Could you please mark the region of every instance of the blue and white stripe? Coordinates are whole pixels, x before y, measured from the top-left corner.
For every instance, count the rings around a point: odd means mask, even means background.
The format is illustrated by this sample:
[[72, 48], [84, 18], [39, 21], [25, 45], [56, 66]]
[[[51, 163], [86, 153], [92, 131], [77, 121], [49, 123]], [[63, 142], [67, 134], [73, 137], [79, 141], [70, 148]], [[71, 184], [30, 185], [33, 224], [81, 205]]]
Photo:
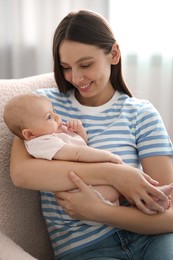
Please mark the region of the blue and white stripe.
[[[98, 107], [86, 107], [81, 105], [74, 97], [73, 91], [66, 94], [59, 93], [57, 89], [43, 89], [36, 92], [42, 95], [49, 97], [54, 106], [56, 112], [61, 115], [64, 122], [70, 118], [80, 119], [87, 131], [88, 137], [88, 145], [100, 149], [106, 149], [121, 156], [124, 162], [135, 167], [141, 167], [140, 163], [140, 159], [147, 157], [159, 155], [166, 155], [173, 156], [173, 148], [161, 118], [157, 110], [147, 100], [140, 100], [133, 98], [129, 98], [127, 95], [116, 92], [114, 96], [109, 102], [102, 106]], [[56, 202], [53, 195], [49, 192], [41, 192], [42, 196], [42, 206], [48, 229], [56, 257], [63, 256], [97, 242], [109, 236], [116, 231], [114, 228], [105, 226], [89, 226], [80, 221], [72, 220], [62, 209]]]

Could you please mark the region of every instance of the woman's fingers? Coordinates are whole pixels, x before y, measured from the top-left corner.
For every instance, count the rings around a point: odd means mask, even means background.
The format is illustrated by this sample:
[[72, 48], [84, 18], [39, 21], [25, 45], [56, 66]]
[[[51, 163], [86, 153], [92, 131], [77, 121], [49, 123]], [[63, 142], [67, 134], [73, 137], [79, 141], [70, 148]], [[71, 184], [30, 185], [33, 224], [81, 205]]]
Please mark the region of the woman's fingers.
[[97, 196], [95, 192], [93, 192], [92, 188], [83, 182], [74, 172], [69, 172], [69, 177], [74, 184], [75, 184], [76, 188], [74, 191], [62, 192], [56, 192], [55, 195], [56, 200], [58, 203], [68, 215], [74, 219], [83, 220], [81, 219], [94, 220], [90, 218], [94, 218], [94, 214], [91, 214], [92, 209], [94, 209], [93, 212], [95, 212], [95, 208], [99, 205], [99, 203], [103, 204], [99, 197]]
[[65, 200], [66, 194], [66, 192], [54, 192], [54, 196], [60, 200]]
[[164, 212], [164, 208], [158, 204], [155, 200], [152, 199], [150, 195], [147, 195], [145, 199], [146, 200], [140, 199], [138, 198], [135, 202], [136, 207], [146, 214], [151, 215], [159, 213], [163, 213]]
[[88, 190], [89, 188], [89, 186], [82, 181], [75, 173], [71, 171], [69, 174], [70, 180], [75, 184], [76, 188], [77, 188], [81, 191], [82, 190]]
[[[140, 175], [137, 171], [136, 174], [131, 174], [131, 178], [133, 176], [134, 178], [129, 180], [128, 184], [128, 188], [126, 187], [124, 196], [126, 197], [128, 201], [134, 205], [142, 211], [147, 214], [153, 214], [154, 212], [158, 213], [162, 213], [164, 211], [163, 206], [159, 205], [158, 201], [164, 202], [168, 200], [168, 198], [158, 187], [157, 189], [158, 183], [158, 182], [153, 179], [149, 176], [142, 172]], [[135, 173], [134, 171], [133, 169], [133, 173]]]
[[158, 186], [159, 184], [160, 183], [156, 180], [155, 180], [148, 175], [141, 171], [142, 174], [147, 181], [154, 186]]

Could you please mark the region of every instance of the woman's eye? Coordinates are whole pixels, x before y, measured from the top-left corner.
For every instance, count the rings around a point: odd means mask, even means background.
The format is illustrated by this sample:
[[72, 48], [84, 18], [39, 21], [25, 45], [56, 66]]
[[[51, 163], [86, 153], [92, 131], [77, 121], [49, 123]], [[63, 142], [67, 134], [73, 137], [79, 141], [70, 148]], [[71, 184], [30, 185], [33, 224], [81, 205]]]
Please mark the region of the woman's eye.
[[66, 71], [70, 70], [70, 67], [62, 67], [62, 70]]
[[91, 65], [89, 64], [84, 64], [86, 65], [81, 65], [82, 68], [87, 68]]

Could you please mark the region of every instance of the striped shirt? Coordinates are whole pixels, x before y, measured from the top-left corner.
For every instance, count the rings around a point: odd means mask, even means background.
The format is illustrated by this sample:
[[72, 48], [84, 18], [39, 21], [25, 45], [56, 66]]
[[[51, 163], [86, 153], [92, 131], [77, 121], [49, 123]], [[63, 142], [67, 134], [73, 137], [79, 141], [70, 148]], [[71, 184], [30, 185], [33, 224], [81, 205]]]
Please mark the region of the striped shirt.
[[[142, 158], [160, 155], [168, 155], [173, 156], [173, 148], [161, 118], [158, 112], [149, 101], [131, 98], [124, 94], [116, 92], [112, 99], [102, 106], [96, 107], [87, 107], [80, 104], [74, 97], [74, 91], [70, 91], [65, 94], [61, 93], [56, 89], [43, 89], [36, 91], [39, 94], [47, 96], [51, 101], [56, 112], [62, 117], [63, 121], [67, 121], [71, 118], [81, 120], [88, 134], [88, 145], [100, 149], [108, 150], [116, 154], [120, 155], [124, 162], [134, 167], [141, 168], [140, 161]], [[43, 214], [46, 221], [48, 230], [54, 251], [56, 259], [98, 242], [113, 234], [117, 229], [103, 225], [89, 226], [80, 221], [71, 219], [62, 209], [57, 203], [51, 192], [41, 192]]]

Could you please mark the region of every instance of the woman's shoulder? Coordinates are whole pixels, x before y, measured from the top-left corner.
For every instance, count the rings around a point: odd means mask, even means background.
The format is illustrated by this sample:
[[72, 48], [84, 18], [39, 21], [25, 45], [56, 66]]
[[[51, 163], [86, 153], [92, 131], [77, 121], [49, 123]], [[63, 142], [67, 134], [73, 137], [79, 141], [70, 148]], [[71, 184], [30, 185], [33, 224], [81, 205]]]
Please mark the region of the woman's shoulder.
[[119, 95], [118, 101], [119, 99], [122, 103], [133, 106], [143, 106], [151, 104], [149, 100], [145, 99], [138, 98], [134, 96], [133, 97], [129, 97], [127, 94], [121, 93]]
[[121, 93], [119, 96], [118, 100], [122, 105], [124, 107], [128, 109], [131, 109], [139, 111], [137, 112], [142, 111], [149, 110], [149, 111], [153, 110], [151, 111], [156, 111], [156, 109], [150, 101], [146, 99], [143, 99], [135, 97], [130, 97], [126, 94]]

